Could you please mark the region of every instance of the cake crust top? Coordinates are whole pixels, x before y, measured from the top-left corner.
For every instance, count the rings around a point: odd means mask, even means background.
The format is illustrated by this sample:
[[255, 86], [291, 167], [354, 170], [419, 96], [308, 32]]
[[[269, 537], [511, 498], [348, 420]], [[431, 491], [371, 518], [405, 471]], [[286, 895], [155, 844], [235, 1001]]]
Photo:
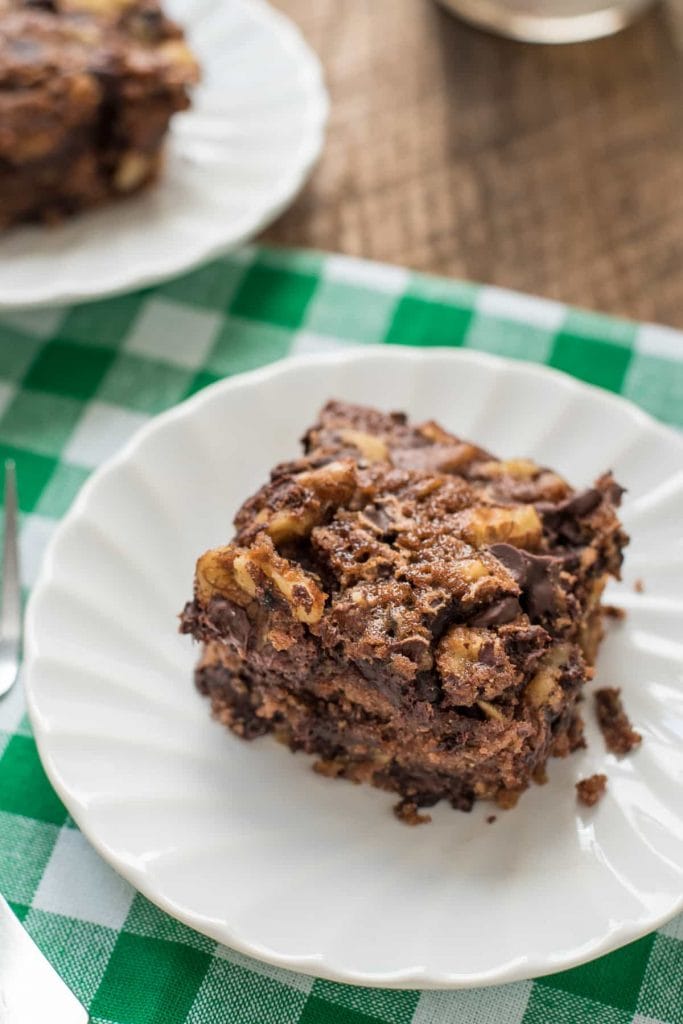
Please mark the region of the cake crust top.
[[[590, 662], [591, 637], [581, 636], [582, 611], [591, 600], [599, 600], [598, 583], [606, 572], [618, 573], [625, 539], [615, 512], [621, 492], [609, 473], [579, 494], [555, 472], [520, 458], [505, 461], [429, 422], [411, 426], [402, 414], [387, 413], [341, 402], [328, 402], [315, 425], [303, 436], [304, 455], [273, 470], [269, 482], [245, 502], [235, 517], [235, 540], [226, 547], [207, 552], [198, 562], [195, 594], [204, 608], [212, 598], [224, 598], [244, 610], [248, 617], [267, 618], [267, 643], [281, 650], [305, 646], [307, 635], [316, 637], [316, 648], [352, 664], [368, 679], [384, 681], [396, 693], [426, 694], [438, 688], [441, 699], [455, 707], [478, 705], [511, 693], [551, 646], [580, 642]], [[597, 598], [586, 593], [587, 580], [595, 582]]]

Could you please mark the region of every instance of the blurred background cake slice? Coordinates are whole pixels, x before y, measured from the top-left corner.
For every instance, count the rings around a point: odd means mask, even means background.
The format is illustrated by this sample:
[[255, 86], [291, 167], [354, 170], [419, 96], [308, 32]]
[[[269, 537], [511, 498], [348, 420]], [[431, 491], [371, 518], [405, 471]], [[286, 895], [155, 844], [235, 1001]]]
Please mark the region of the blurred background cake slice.
[[156, 0], [0, 0], [0, 228], [28, 221], [53, 222], [116, 197], [129, 195], [151, 184], [160, 173], [165, 139], [172, 114], [189, 107], [191, 87], [199, 80], [199, 67], [185, 42], [181, 28], [166, 17]]

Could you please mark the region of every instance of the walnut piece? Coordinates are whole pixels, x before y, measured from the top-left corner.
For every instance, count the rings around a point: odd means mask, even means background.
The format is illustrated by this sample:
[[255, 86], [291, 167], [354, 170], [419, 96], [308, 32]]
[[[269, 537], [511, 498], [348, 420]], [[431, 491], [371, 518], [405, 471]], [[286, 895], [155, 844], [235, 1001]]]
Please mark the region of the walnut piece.
[[464, 524], [462, 534], [465, 540], [477, 547], [503, 542], [519, 547], [530, 549], [537, 547], [541, 539], [542, 525], [534, 505], [521, 505], [512, 507], [496, 507], [480, 506], [463, 514]]
[[132, 150], [123, 154], [113, 176], [113, 184], [118, 192], [129, 192], [139, 187], [153, 171], [154, 161], [147, 155]]
[[216, 596], [225, 597], [243, 607], [249, 604], [252, 596], [251, 586], [256, 587], [251, 578], [244, 576], [240, 579], [236, 577], [234, 564], [236, 555], [241, 550], [232, 545], [207, 551], [197, 560], [195, 583], [196, 597], [203, 605]]
[[262, 509], [256, 518], [256, 522], [267, 524], [266, 531], [276, 544], [308, 536], [315, 527], [323, 523], [331, 511], [349, 501], [356, 487], [355, 463], [351, 460], [340, 460], [313, 470], [304, 471], [294, 477], [294, 484], [304, 492], [303, 500], [294, 508], [289, 507], [273, 510], [267, 507]]
[[541, 468], [535, 462], [525, 459], [512, 459], [505, 461], [494, 460], [483, 463], [477, 466], [477, 476], [482, 476], [486, 478], [493, 478], [505, 476], [509, 476], [517, 480], [528, 480], [533, 478], [541, 472]]
[[548, 707], [552, 710], [559, 709], [563, 701], [563, 697], [559, 682], [561, 668], [568, 660], [570, 653], [570, 646], [562, 643], [542, 657], [537, 671], [524, 690], [524, 700], [534, 708]]
[[479, 700], [476, 702], [479, 707], [489, 719], [501, 721], [505, 721], [506, 719], [504, 715], [500, 710], [500, 709], [489, 702], [484, 700]]
[[339, 436], [344, 444], [350, 445], [358, 449], [368, 462], [387, 462], [389, 458], [389, 451], [387, 445], [379, 436], [356, 430], [347, 428], [339, 431]]
[[433, 420], [425, 422], [418, 426], [418, 432], [429, 441], [440, 444], [448, 444], [459, 443], [460, 439], [448, 432], [439, 424]]
[[439, 642], [437, 654], [437, 665], [442, 676], [450, 675], [456, 677], [470, 668], [472, 664], [477, 662], [482, 647], [487, 637], [487, 631], [460, 626], [452, 626]]
[[309, 625], [318, 622], [322, 616], [326, 595], [321, 589], [312, 575], [281, 556], [276, 552], [271, 541], [262, 537], [248, 549], [233, 545], [210, 551], [201, 556], [197, 564], [196, 581], [198, 599], [204, 603], [216, 596], [226, 597], [243, 607], [258, 599], [260, 595], [271, 583], [288, 604], [292, 615], [298, 621]]

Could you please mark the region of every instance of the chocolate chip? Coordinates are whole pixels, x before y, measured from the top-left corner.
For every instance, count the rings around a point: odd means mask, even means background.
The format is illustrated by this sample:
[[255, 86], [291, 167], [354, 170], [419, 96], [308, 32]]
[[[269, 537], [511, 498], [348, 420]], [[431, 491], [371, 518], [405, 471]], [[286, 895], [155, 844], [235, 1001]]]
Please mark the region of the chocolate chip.
[[397, 448], [392, 451], [391, 458], [394, 465], [399, 469], [435, 474], [443, 473], [445, 474], [457, 472], [462, 465], [471, 460], [473, 448], [468, 443], [448, 444], [432, 443], [432, 444], [409, 448]]
[[[538, 503], [536, 507], [542, 518], [545, 527], [562, 535], [572, 543], [580, 543], [582, 535], [581, 527], [578, 520], [595, 510], [602, 500], [603, 494], [596, 488], [589, 488], [557, 504], [553, 504], [545, 502]], [[614, 484], [615, 489], [619, 485]]]
[[490, 551], [508, 570], [522, 590], [525, 607], [531, 619], [539, 618], [556, 610], [556, 595], [555, 577], [563, 560], [556, 557], [536, 555], [504, 543], [491, 546]]
[[589, 513], [595, 509], [600, 503], [602, 496], [598, 490], [594, 488], [589, 488], [562, 503], [557, 510], [562, 509], [564, 515], [580, 517]]
[[230, 641], [239, 651], [245, 651], [251, 627], [246, 612], [242, 608], [223, 598], [213, 598], [210, 602], [207, 609], [207, 617], [218, 634]]
[[471, 625], [479, 627], [494, 627], [506, 624], [521, 615], [522, 610], [516, 597], [505, 597], [486, 608], [471, 620]]

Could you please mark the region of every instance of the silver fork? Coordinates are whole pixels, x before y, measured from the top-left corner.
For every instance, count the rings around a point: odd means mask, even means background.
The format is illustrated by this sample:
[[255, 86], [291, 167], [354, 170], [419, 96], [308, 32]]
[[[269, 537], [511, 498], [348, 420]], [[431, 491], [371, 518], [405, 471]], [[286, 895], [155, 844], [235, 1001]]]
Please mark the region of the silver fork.
[[20, 662], [22, 627], [20, 571], [18, 537], [18, 509], [15, 464], [9, 458], [5, 463], [4, 502], [4, 536], [2, 574], [2, 603], [0, 611], [0, 696], [10, 689], [17, 678]]

